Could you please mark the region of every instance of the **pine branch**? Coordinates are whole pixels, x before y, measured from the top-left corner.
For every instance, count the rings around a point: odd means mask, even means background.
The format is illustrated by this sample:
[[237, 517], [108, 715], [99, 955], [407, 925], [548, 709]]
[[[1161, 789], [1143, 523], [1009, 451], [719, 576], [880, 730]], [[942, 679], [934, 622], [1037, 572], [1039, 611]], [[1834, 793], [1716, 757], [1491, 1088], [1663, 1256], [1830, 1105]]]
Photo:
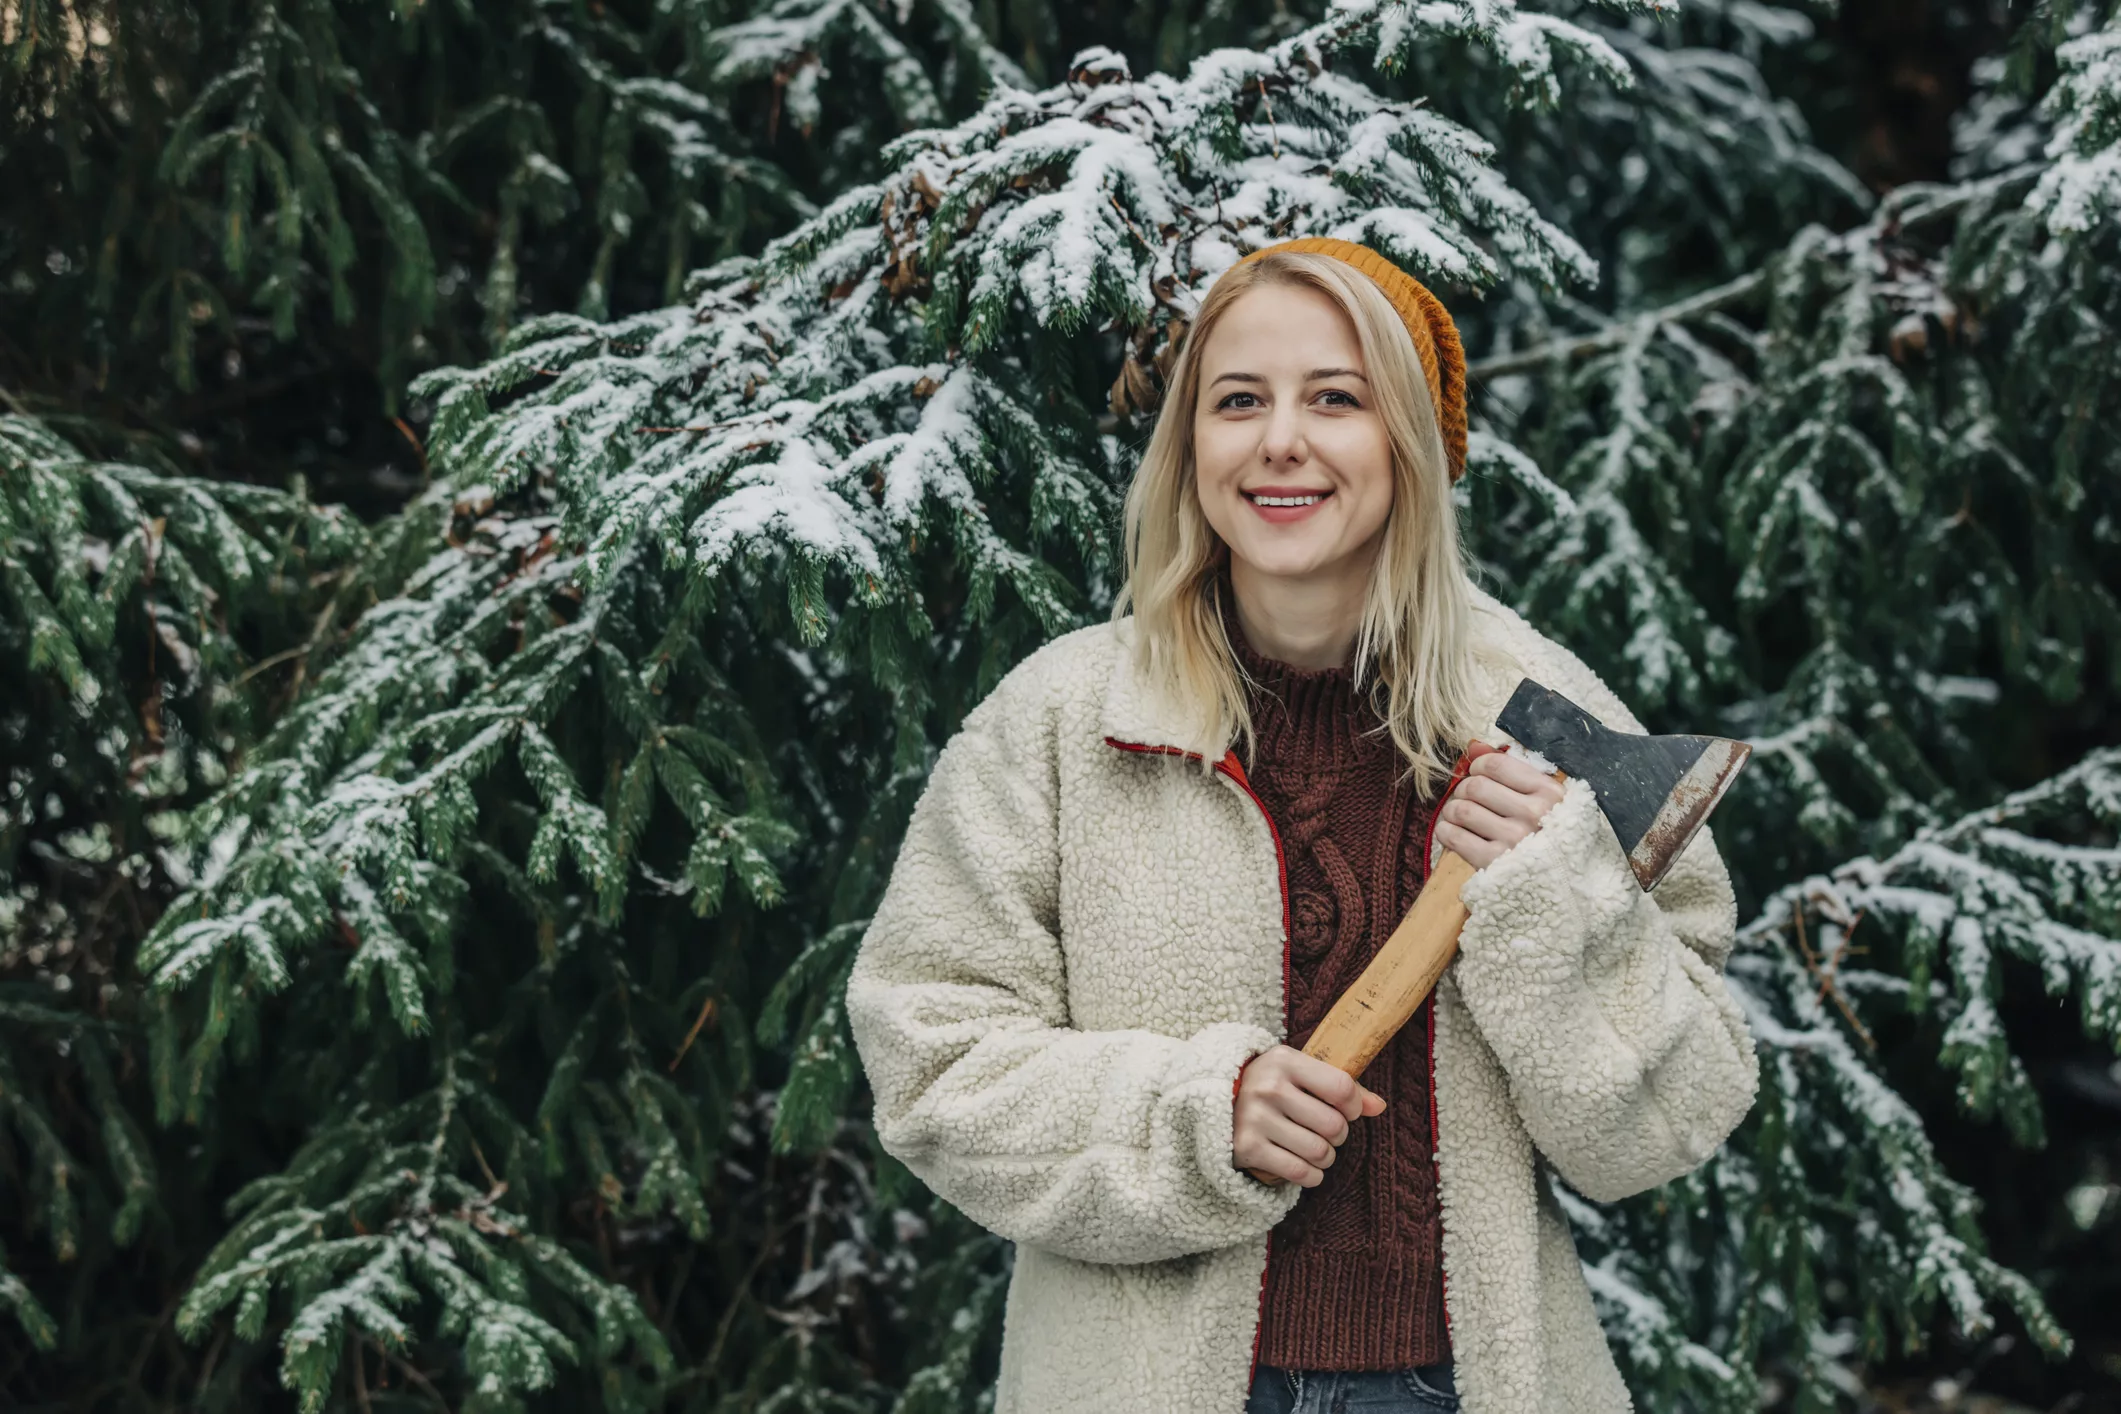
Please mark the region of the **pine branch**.
[[[1576, 362], [1594, 354], [1620, 348], [1644, 326], [1657, 327], [1689, 323], [1710, 314], [1750, 302], [1767, 288], [1774, 271], [1763, 268], [1649, 311], [1630, 315], [1590, 334], [1470, 362], [1467, 370], [1470, 383]], [[1836, 238], [1851, 252], [1884, 236], [1957, 217], [1968, 206], [1993, 200], [2005, 190], [2037, 178], [2048, 169], [2045, 163], [2025, 163], [2007, 171], [1945, 189], [1908, 184], [1887, 195], [1867, 222]]]

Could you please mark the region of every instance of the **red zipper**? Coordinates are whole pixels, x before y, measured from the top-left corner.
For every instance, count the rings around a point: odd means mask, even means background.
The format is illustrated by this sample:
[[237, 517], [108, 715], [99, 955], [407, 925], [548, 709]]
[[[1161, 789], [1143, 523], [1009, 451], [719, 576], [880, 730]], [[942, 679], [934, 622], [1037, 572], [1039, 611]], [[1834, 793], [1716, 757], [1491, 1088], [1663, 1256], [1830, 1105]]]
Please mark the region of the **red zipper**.
[[[1282, 1003], [1284, 1036], [1287, 1032], [1291, 955], [1291, 914], [1286, 857], [1279, 832], [1271, 814], [1250, 783], [1233, 748], [1213, 768], [1232, 780], [1252, 801], [1266, 821], [1276, 850], [1278, 878], [1283, 908], [1283, 982]], [[1264, 1310], [1267, 1288], [1267, 1266], [1263, 1264], [1255, 1318], [1255, 1332], [1246, 1384], [1248, 1392], [1256, 1374], [1264, 1329]], [[1106, 735], [1105, 743], [1119, 749], [1150, 754], [1176, 755], [1195, 761], [1204, 759], [1202, 754], [1173, 747], [1131, 743]], [[1273, 1233], [1271, 1228], [1267, 1235], [1265, 1260], [1271, 1263]]]

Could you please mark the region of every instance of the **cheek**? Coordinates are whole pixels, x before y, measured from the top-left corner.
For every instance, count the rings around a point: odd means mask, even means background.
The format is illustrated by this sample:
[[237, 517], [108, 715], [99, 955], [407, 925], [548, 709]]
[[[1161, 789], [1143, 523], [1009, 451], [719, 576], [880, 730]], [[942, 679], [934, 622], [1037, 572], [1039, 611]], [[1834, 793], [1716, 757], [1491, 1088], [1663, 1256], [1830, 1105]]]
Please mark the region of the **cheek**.
[[1193, 457], [1204, 483], [1211, 483], [1243, 471], [1248, 464], [1248, 454], [1257, 441], [1256, 435], [1248, 438], [1240, 426], [1211, 419], [1196, 420], [1193, 430]]
[[1381, 426], [1371, 422], [1345, 424], [1346, 436], [1338, 441], [1333, 454], [1336, 469], [1348, 492], [1359, 523], [1356, 528], [1366, 535], [1382, 526], [1389, 512], [1394, 496], [1390, 443]]
[[1231, 501], [1235, 495], [1234, 488], [1243, 470], [1242, 458], [1233, 468], [1231, 449], [1215, 435], [1228, 430], [1213, 423], [1196, 423], [1192, 447], [1194, 497], [1214, 533], [1227, 542], [1237, 529]]

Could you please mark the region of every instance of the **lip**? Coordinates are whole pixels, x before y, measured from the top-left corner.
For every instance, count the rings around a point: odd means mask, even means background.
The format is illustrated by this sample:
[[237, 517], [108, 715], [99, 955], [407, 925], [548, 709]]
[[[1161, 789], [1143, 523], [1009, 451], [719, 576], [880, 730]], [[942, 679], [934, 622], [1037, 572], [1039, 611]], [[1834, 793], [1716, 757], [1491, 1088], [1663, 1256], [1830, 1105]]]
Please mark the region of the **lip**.
[[[1333, 495], [1331, 488], [1295, 486], [1269, 485], [1241, 488], [1240, 493], [1255, 514], [1270, 523], [1285, 524], [1303, 520], [1317, 513]], [[1259, 496], [1284, 497], [1306, 496], [1317, 495], [1319, 500], [1309, 505], [1301, 506], [1262, 506], [1255, 498]]]

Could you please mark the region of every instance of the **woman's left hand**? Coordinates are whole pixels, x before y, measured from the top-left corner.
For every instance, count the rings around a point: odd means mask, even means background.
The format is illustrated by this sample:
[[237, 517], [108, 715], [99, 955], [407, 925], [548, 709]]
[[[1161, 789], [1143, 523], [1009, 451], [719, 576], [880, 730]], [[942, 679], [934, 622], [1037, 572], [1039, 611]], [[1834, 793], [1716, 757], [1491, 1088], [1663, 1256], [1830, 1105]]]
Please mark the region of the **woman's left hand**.
[[1511, 846], [1531, 834], [1547, 811], [1563, 798], [1563, 784], [1519, 758], [1491, 748], [1471, 762], [1468, 775], [1442, 806], [1435, 829], [1435, 840], [1479, 869], [1491, 864]]

